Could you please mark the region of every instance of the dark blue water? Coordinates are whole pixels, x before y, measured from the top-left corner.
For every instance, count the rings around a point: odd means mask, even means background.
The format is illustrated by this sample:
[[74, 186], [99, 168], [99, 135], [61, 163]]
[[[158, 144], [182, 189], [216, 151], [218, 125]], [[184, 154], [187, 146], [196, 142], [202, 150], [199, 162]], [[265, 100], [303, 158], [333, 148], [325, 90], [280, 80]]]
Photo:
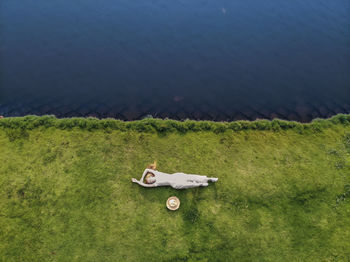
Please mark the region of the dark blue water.
[[114, 117], [124, 119], [137, 119], [149, 115], [179, 119], [187, 118], [220, 120], [270, 118], [276, 117], [304, 121], [317, 117], [325, 117], [341, 112], [350, 113], [350, 0], [263, 0], [106, 0], [0, 0], [0, 114], [7, 116], [31, 114], [54, 114], [60, 117], [69, 116], [83, 116]]

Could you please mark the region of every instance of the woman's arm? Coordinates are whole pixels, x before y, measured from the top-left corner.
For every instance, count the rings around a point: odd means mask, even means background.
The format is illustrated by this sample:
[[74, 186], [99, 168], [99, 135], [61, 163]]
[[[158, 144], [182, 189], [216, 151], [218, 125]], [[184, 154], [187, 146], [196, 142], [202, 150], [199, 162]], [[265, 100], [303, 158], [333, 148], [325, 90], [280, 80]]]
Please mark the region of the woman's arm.
[[141, 182], [142, 183], [147, 173], [150, 172], [150, 169], [145, 169], [142, 175], [140, 180], [138, 180], [134, 178], [132, 178], [132, 182], [137, 183]]
[[132, 178], [132, 182], [136, 183], [144, 187], [154, 187], [157, 185], [153, 184], [146, 184], [142, 182], [137, 180], [138, 179]]
[[154, 170], [150, 169], [146, 168], [148, 169], [145, 169], [142, 176], [140, 180], [138, 180], [134, 178], [132, 178], [132, 182], [137, 183], [142, 186], [145, 187], [156, 187], [155, 183], [151, 184], [147, 184], [143, 183], [145, 177], [147, 173], [151, 173], [154, 174]]
[[154, 170], [146, 168], [144, 171], [142, 176], [140, 180], [139, 181], [143, 182], [145, 177], [147, 173], [152, 173], [153, 175]]

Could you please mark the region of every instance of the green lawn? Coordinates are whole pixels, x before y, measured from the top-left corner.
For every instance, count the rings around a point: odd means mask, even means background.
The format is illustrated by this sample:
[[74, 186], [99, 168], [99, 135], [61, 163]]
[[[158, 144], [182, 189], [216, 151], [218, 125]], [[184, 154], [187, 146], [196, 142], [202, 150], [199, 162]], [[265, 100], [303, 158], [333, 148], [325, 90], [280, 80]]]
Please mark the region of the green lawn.
[[[111, 120], [102, 121], [93, 119], [58, 120], [51, 117], [6, 118], [0, 120], [0, 261], [226, 261], [350, 261], [350, 116], [343, 115], [332, 120], [320, 120], [308, 125], [293, 122], [277, 121], [218, 123], [188, 121], [183, 123], [173, 121], [147, 120], [128, 123]], [[176, 172], [194, 173], [218, 177], [220, 181], [205, 188], [175, 190], [171, 188], [143, 188], [131, 182], [132, 177], [139, 178], [146, 166], [155, 160], [158, 164], [158, 170], [169, 173]], [[180, 209], [174, 212], [167, 210], [165, 204], [167, 197], [177, 195], [181, 201]]]

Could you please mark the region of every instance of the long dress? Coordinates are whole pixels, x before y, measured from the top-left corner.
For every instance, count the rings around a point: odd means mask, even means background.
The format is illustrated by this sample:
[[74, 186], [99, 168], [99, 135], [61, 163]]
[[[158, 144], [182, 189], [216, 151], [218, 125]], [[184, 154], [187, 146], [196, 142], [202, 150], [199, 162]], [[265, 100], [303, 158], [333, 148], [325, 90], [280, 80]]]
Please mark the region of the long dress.
[[[179, 173], [169, 174], [155, 170], [149, 169], [145, 169], [141, 178], [137, 183], [141, 185], [141, 186], [150, 187], [166, 186], [170, 186], [176, 189], [181, 189], [197, 187], [202, 186], [208, 186], [209, 181], [215, 182], [219, 179], [215, 178], [209, 178], [206, 176], [191, 174]], [[146, 174], [151, 173], [155, 176], [155, 182], [152, 184], [146, 184], [142, 182]]]

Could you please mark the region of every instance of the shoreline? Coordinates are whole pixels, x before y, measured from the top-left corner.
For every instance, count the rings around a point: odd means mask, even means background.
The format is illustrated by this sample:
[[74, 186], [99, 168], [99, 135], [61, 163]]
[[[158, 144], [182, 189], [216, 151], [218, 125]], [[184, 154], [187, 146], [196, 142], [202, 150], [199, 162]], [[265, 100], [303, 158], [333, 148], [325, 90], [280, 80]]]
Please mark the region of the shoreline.
[[269, 130], [276, 131], [281, 130], [296, 129], [301, 131], [310, 129], [316, 131], [329, 127], [335, 124], [350, 125], [350, 114], [338, 114], [330, 118], [324, 119], [317, 118], [308, 123], [303, 123], [295, 121], [276, 119], [271, 120], [261, 119], [252, 121], [246, 120], [240, 120], [229, 122], [221, 122], [198, 120], [187, 120], [181, 121], [168, 119], [148, 118], [140, 120], [127, 121], [110, 118], [100, 119], [92, 117], [88, 117], [58, 118], [52, 115], [38, 116], [30, 115], [22, 117], [8, 117], [0, 118], [0, 128], [27, 129], [29, 130], [41, 127], [55, 127], [59, 129], [68, 129], [77, 128], [85, 130], [111, 130], [130, 131], [145, 132], [168, 133], [176, 132], [185, 133], [189, 131], [197, 132], [200, 131], [211, 131], [215, 133], [221, 133], [230, 130], [236, 131], [251, 130]]

